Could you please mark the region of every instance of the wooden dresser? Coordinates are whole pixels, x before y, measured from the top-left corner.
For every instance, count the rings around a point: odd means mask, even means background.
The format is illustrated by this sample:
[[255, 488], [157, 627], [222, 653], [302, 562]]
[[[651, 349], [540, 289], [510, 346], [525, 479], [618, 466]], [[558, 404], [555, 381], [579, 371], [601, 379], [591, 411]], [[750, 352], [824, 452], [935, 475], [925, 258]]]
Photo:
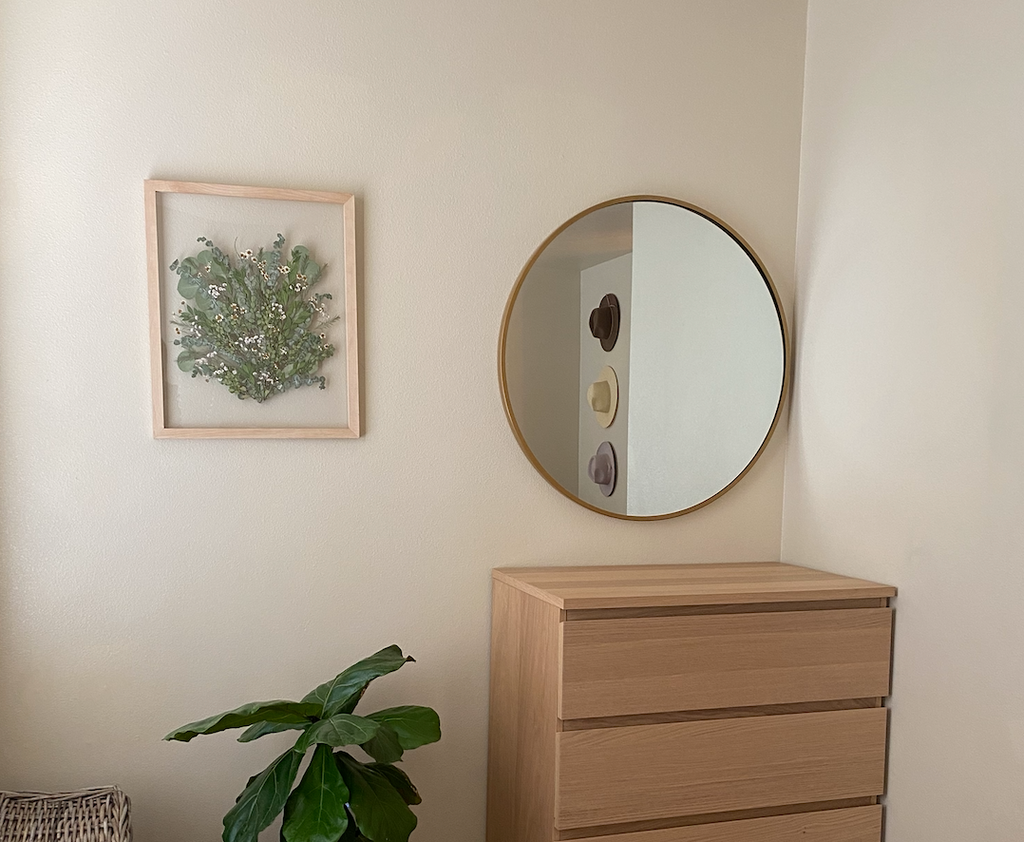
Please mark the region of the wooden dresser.
[[737, 564], [494, 569], [493, 575], [487, 842], [549, 842], [566, 839], [611, 842], [880, 842], [888, 715], [882, 700], [889, 694], [893, 587], [778, 563]]

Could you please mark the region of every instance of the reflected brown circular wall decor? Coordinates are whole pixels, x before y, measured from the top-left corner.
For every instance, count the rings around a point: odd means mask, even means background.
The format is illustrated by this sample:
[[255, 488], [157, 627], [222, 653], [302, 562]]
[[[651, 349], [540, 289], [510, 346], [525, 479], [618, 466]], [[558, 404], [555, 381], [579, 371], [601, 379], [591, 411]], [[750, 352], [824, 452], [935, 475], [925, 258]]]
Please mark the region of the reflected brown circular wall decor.
[[[530, 257], [514, 285], [503, 315], [499, 345], [499, 378], [505, 413], [521, 449], [540, 474], [560, 492], [591, 511], [631, 520], [656, 520], [680, 516], [710, 503], [734, 486], [750, 469], [766, 447], [781, 415], [789, 380], [789, 341], [784, 312], [769, 273], [749, 245], [727, 224], [696, 205], [660, 196], [640, 195], [609, 200], [582, 211], [555, 230]], [[618, 410], [610, 426], [602, 427], [589, 403], [588, 390], [608, 365], [618, 377]], [[616, 453], [617, 479], [614, 492], [607, 498], [587, 475], [589, 461], [602, 441], [610, 441]], [[610, 314], [595, 315], [612, 295], [616, 304], [615, 342], [607, 342]]]

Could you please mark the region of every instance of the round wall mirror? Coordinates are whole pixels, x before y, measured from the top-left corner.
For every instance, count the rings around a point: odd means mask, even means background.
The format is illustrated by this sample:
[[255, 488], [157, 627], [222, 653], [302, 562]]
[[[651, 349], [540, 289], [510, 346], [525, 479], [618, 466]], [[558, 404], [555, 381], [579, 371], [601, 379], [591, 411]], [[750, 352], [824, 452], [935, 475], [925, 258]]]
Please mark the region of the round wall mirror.
[[678, 516], [707, 504], [736, 484], [761, 454], [778, 422], [787, 386], [787, 333], [784, 315], [774, 285], [760, 260], [738, 234], [710, 213], [687, 203], [656, 196], [633, 196], [608, 201], [580, 213], [553, 232], [528, 261], [512, 291], [503, 318], [499, 351], [499, 373], [505, 410], [514, 433], [528, 459], [554, 487], [581, 505], [614, 517], [647, 520]]

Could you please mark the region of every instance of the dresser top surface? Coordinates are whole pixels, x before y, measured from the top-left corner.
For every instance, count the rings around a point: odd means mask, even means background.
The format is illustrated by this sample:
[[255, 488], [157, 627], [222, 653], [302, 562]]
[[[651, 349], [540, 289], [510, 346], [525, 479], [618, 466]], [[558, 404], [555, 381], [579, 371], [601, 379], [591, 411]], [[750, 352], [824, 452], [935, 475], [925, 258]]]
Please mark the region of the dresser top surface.
[[500, 568], [492, 570], [493, 578], [563, 609], [649, 607], [821, 601], [888, 598], [896, 595], [895, 587], [778, 562], [681, 565], [642, 565]]

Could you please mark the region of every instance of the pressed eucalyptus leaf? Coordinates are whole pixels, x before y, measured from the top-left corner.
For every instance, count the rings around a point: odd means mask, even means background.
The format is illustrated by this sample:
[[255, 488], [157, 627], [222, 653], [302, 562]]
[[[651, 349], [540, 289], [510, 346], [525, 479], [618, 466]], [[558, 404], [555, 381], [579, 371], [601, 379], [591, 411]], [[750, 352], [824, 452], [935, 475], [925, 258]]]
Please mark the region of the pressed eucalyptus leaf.
[[418, 791], [404, 771], [388, 763], [372, 763], [365, 766], [385, 777], [400, 795], [407, 805], [417, 805], [423, 802]]
[[309, 719], [302, 722], [263, 722], [257, 723], [249, 727], [237, 738], [238, 742], [249, 742], [260, 738], [268, 734], [278, 733], [290, 730], [304, 730], [311, 725]]
[[224, 817], [223, 842], [257, 842], [259, 833], [271, 824], [286, 803], [303, 756], [289, 749], [272, 762], [262, 773], [250, 781], [235, 805]]
[[360, 745], [372, 739], [381, 727], [378, 723], [370, 719], [349, 714], [337, 714], [329, 718], [315, 722], [295, 744], [295, 750], [304, 753], [311, 745], [322, 744], [333, 747], [342, 747], [352, 745]]
[[179, 369], [185, 372], [191, 372], [194, 367], [195, 358], [192, 352], [188, 350], [182, 350], [177, 357], [177, 365]]
[[177, 290], [180, 296], [185, 299], [193, 299], [199, 291], [199, 285], [197, 281], [183, 273], [178, 280]]
[[402, 759], [403, 751], [398, 736], [387, 724], [381, 723], [376, 733], [372, 739], [361, 744], [361, 748], [375, 760], [381, 763], [393, 763]]
[[303, 698], [304, 703], [320, 704], [322, 708], [321, 717], [326, 718], [339, 713], [351, 713], [354, 709], [366, 688], [374, 679], [395, 671], [414, 658], [403, 656], [401, 649], [396, 645], [391, 645], [349, 667], [333, 679], [317, 687]]
[[164, 739], [187, 742], [199, 735], [211, 734], [235, 728], [245, 727], [262, 722], [296, 723], [302, 725], [307, 724], [320, 712], [315, 705], [284, 700], [249, 703], [233, 710], [218, 714], [196, 722], [190, 723], [168, 734]]
[[402, 749], [409, 750], [438, 741], [441, 736], [439, 716], [433, 709], [423, 706], [399, 706], [380, 710], [366, 716], [370, 719], [385, 724], [397, 735], [398, 741]]
[[344, 751], [334, 753], [339, 767], [350, 793], [349, 808], [360, 833], [372, 842], [407, 842], [417, 823], [417, 819], [400, 795], [385, 776], [357, 761]]
[[349, 823], [345, 805], [349, 798], [349, 791], [341, 774], [330, 747], [326, 745], [318, 745], [310, 763], [300, 782], [285, 804], [282, 836], [286, 842], [337, 842], [347, 828]]

